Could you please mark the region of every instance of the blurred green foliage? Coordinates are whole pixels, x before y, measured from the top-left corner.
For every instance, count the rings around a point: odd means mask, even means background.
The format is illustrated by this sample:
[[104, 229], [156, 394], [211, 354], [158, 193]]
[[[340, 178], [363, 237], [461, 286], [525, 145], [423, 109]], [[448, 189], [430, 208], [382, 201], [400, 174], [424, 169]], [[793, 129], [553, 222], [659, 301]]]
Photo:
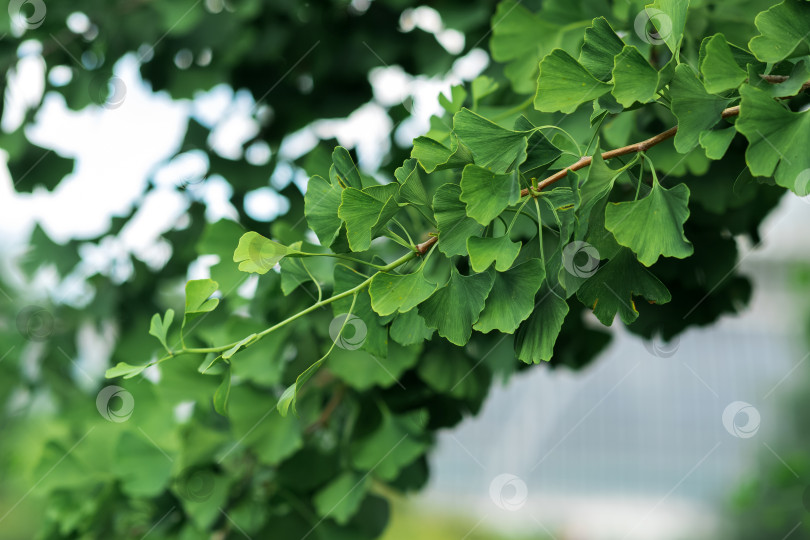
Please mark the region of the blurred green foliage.
[[[329, 329], [336, 312], [320, 309], [253, 347], [237, 352], [231, 372], [202, 354], [177, 357], [141, 377], [108, 381], [84, 372], [88, 355], [140, 366], [164, 353], [148, 333], [153, 313], [184, 312], [183, 289], [191, 264], [207, 254], [218, 257], [210, 272], [222, 292], [218, 309], [195, 320], [188, 346], [202, 348], [239, 339], [311, 306], [321, 290], [296, 267], [263, 275], [252, 294], [241, 289], [247, 278], [232, 261], [233, 251], [245, 229], [317, 251], [303, 224], [304, 198], [296, 185], [272, 186], [290, 203], [288, 211], [270, 224], [252, 219], [245, 210], [245, 194], [270, 184], [283, 138], [319, 119], [344, 116], [372, 98], [367, 72], [374, 67], [397, 64], [413, 75], [443, 74], [455, 60], [428, 31], [399, 29], [402, 12], [420, 3], [410, 0], [376, 0], [361, 9], [346, 0], [293, 1], [221, 0], [162, 2], [145, 0], [50, 2], [42, 20], [35, 18], [40, 2], [30, 1], [22, 19], [0, 22], [0, 59], [9, 75], [32, 44], [38, 43], [47, 72], [59, 66], [72, 73], [67, 85], [46, 84], [46, 91], [61, 95], [69, 107], [113, 106], [122, 98], [111, 69], [124, 54], [136, 54], [145, 81], [176, 99], [187, 99], [222, 82], [253, 96], [258, 134], [242, 146], [266, 142], [273, 156], [263, 165], [224, 157], [209, 145], [212, 125], [193, 117], [176, 153], [199, 149], [208, 156], [209, 174], [220, 174], [229, 182], [238, 219], [206, 222], [205, 207], [191, 196], [187, 217], [162, 236], [173, 252], [166, 264], [154, 268], [130, 254], [102, 269], [88, 268], [79, 254], [82, 246], [100, 247], [131, 223], [138, 210], [116, 218], [104, 235], [57, 244], [37, 226], [22, 257], [3, 263], [22, 270], [22, 280], [11, 270], [0, 277], [0, 526], [8, 538], [69, 538], [272, 538], [371, 539], [383, 534], [390, 512], [384, 489], [407, 493], [423, 488], [428, 478], [427, 454], [438, 432], [479, 411], [492, 383], [527, 367], [498, 333], [475, 334], [464, 349], [437, 337], [409, 348], [387, 341], [387, 320], [373, 328], [397, 369], [382, 369], [378, 358], [336, 355], [332, 370], [321, 370], [300, 394], [297, 415], [279, 416], [275, 407], [282, 390], [333, 344]], [[682, 157], [670, 143], [649, 150], [658, 171], [692, 188], [685, 234], [694, 243], [694, 256], [686, 260], [662, 259], [651, 269], [669, 288], [674, 300], [667, 305], [638, 304], [639, 317], [628, 329], [644, 337], [672, 337], [690, 325], [710, 324], [723, 314], [738, 312], [751, 295], [748, 280], [737, 274], [736, 236], [758, 241], [758, 227], [783, 191], [753, 180], [745, 171], [744, 140], [735, 138], [724, 161], [711, 161], [701, 149]], [[604, 15], [658, 65], [665, 65], [667, 53], [631, 33], [644, 2], [573, 0], [537, 2], [433, 1], [445, 24], [466, 34], [465, 52], [488, 44], [495, 60], [478, 81], [441, 99], [446, 113], [432, 118], [429, 136], [448, 141], [450, 118], [465, 105], [488, 117], [514, 121], [524, 109], [533, 125], [554, 124], [571, 132], [576, 146], [589, 147], [594, 124], [587, 106], [570, 115], [538, 112], [529, 107], [538, 61], [556, 47], [576, 54], [595, 15]], [[694, 2], [684, 33], [683, 58], [699, 61], [701, 37], [719, 31], [740, 45], [757, 33], [753, 16], [772, 1]], [[25, 134], [40, 105], [29, 109], [21, 128], [0, 138], [18, 192], [55, 188], [73, 165], [64, 157], [29, 143]], [[678, 121], [666, 106], [623, 109], [606, 98], [597, 107], [599, 144], [615, 147], [652, 136]], [[606, 347], [610, 335], [583, 322], [587, 309], [572, 296], [550, 365], [580, 368]], [[61, 280], [76, 279], [87, 289], [75, 299], [35, 290], [32, 277], [51, 268]], [[314, 151], [288, 166], [327, 178], [333, 141], [321, 141]], [[394, 146], [377, 173], [388, 181], [412, 149]], [[212, 402], [224, 378], [230, 382], [227, 417]], [[72, 13], [83, 12], [90, 24], [78, 32], [65, 24]], [[333, 275], [335, 264], [327, 259], [310, 270], [318, 278]], [[402, 251], [388, 242], [375, 253], [390, 261]], [[387, 110], [394, 124], [410, 115], [404, 104]], [[521, 223], [517, 232], [528, 240], [537, 232], [532, 223]], [[454, 173], [443, 171], [432, 178], [431, 193]], [[448, 535], [464, 529], [437, 522], [434, 530]], [[166, 342], [182, 341], [177, 321]], [[535, 156], [538, 175], [550, 166]], [[702, 307], [687, 319], [682, 315], [698, 302]], [[124, 278], [115, 270], [133, 265]], [[626, 198], [631, 183], [617, 190]], [[552, 137], [557, 148], [569, 142]], [[143, 195], [158, 190], [152, 182]]]

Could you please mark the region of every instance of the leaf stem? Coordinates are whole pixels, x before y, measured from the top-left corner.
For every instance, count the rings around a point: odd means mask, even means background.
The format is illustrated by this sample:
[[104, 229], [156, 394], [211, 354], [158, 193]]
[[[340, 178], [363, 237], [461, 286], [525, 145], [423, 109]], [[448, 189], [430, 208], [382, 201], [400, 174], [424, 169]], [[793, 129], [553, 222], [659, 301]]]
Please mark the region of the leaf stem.
[[[372, 265], [379, 269], [376, 273], [355, 287], [317, 302], [297, 313], [257, 334], [251, 342], [244, 345], [244, 349], [251, 346], [267, 335], [280, 328], [315, 310], [341, 299], [358, 293], [370, 284], [374, 277], [381, 272], [387, 272], [400, 266], [413, 259], [421, 253], [417, 250], [413, 250], [393, 262], [383, 266]], [[202, 348], [188, 348], [184, 346], [179, 350], [174, 351], [154, 362], [149, 363], [146, 367], [153, 365], [183, 354], [196, 354], [219, 353], [229, 350], [241, 342], [240, 340], [222, 346]]]

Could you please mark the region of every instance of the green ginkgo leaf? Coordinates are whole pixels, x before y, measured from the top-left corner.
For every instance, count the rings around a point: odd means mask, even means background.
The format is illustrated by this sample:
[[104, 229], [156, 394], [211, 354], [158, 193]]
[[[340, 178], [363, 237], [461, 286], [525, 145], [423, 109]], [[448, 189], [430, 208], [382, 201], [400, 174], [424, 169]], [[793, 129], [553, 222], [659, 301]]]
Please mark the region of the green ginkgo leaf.
[[467, 248], [470, 259], [470, 263], [474, 271], [478, 273], [483, 272], [488, 269], [493, 262], [495, 263], [495, 269], [499, 272], [504, 272], [510, 268], [520, 252], [521, 246], [520, 242], [514, 242], [506, 235], [498, 237], [478, 237], [474, 236], [467, 239]]
[[425, 136], [416, 137], [413, 142], [413, 148], [411, 152], [411, 157], [418, 160], [418, 162], [428, 174], [429, 173], [439, 170], [458, 168], [473, 162], [473, 157], [468, 148], [462, 144], [460, 144], [456, 135], [450, 134], [450, 148], [435, 140]]
[[455, 114], [463, 105], [468, 95], [466, 90], [463, 85], [459, 84], [457, 85], [453, 85], [450, 90], [450, 97], [448, 98], [444, 93], [440, 93], [438, 97], [439, 103], [449, 115]]
[[728, 128], [705, 131], [700, 134], [699, 140], [700, 144], [704, 149], [708, 158], [714, 160], [718, 160], [723, 158], [737, 132], [733, 126]]
[[520, 200], [520, 187], [519, 180], [516, 170], [508, 174], [497, 174], [487, 169], [474, 165], [467, 165], [463, 171], [460, 183], [461, 191], [460, 200], [466, 204], [466, 213], [482, 225], [487, 225], [498, 216], [509, 206], [516, 203]]
[[352, 443], [351, 452], [351, 461], [354, 469], [373, 471], [376, 477], [389, 481], [394, 480], [404, 466], [412, 462], [426, 451], [427, 446], [422, 440], [421, 434], [424, 429], [419, 422], [420, 412], [416, 411], [400, 415], [394, 415], [387, 411], [383, 411], [380, 426], [367, 436]]
[[149, 334], [155, 336], [160, 342], [166, 350], [167, 352], [171, 351], [167, 343], [167, 334], [174, 318], [175, 313], [173, 309], [168, 309], [162, 320], [158, 313], [154, 314], [151, 320]]
[[403, 346], [409, 346], [418, 344], [430, 339], [435, 330], [426, 326], [425, 320], [419, 314], [417, 309], [411, 309], [410, 311], [397, 315], [390, 327], [390, 335], [391, 339]]
[[660, 256], [682, 258], [690, 256], [694, 250], [693, 246], [686, 238], [683, 231], [683, 225], [688, 218], [690, 213], [688, 206], [689, 190], [685, 184], [679, 184], [669, 190], [663, 187], [655, 180], [652, 190], [646, 197], [640, 200], [608, 204], [605, 213], [605, 227], [612, 232], [617, 242], [621, 245], [629, 248], [636, 253], [640, 262], [646, 266], [650, 266], [656, 262]]
[[599, 321], [610, 327], [617, 312], [625, 324], [631, 324], [639, 316], [632, 297], [640, 296], [652, 303], [662, 304], [671, 301], [671, 295], [665, 286], [646, 268], [638, 262], [631, 251], [627, 249], [621, 249], [618, 253], [582, 284], [577, 292], [577, 296], [582, 303], [591, 308]]
[[496, 272], [492, 288], [486, 300], [485, 306], [473, 328], [485, 334], [494, 330], [509, 334], [513, 333], [524, 320], [534, 311], [535, 294], [541, 286], [545, 277], [545, 269], [543, 263], [538, 259], [531, 259], [505, 272]]
[[482, 273], [469, 276], [463, 276], [452, 266], [449, 281], [445, 286], [439, 289], [429, 298], [418, 306], [418, 313], [425, 321], [428, 326], [437, 330], [439, 334], [455, 345], [462, 346], [468, 342], [472, 333], [473, 325], [478, 319], [481, 312], [484, 308], [486, 299], [493, 285], [493, 273]]
[[743, 85], [740, 90], [742, 98], [739, 117], [735, 125], [736, 129], [748, 139], [749, 144], [745, 155], [749, 170], [756, 176], [773, 176], [777, 183], [792, 190], [801, 196], [807, 195], [810, 166], [810, 136], [810, 111], [795, 113], [787, 109], [772, 99], [768, 93], [748, 85]]
[[578, 62], [597, 79], [604, 81], [610, 80], [614, 65], [614, 57], [622, 52], [624, 44], [604, 17], [593, 18], [592, 25], [585, 30], [584, 42], [580, 51]]
[[675, 70], [675, 75], [670, 88], [671, 98], [671, 108], [678, 121], [678, 130], [674, 140], [675, 149], [680, 153], [685, 154], [698, 145], [700, 133], [711, 128], [721, 120], [721, 114], [730, 100], [708, 93], [692, 69], [688, 64], [679, 64]]
[[233, 261], [239, 263], [239, 270], [244, 272], [265, 274], [289, 254], [298, 252], [284, 245], [269, 239], [255, 232], [251, 231], [241, 237], [233, 255]]
[[213, 401], [215, 411], [221, 415], [226, 416], [228, 415], [228, 404], [231, 388], [231, 370], [227, 369], [224, 377], [214, 394]]
[[419, 173], [418, 160], [413, 158], [405, 161], [402, 166], [395, 170], [395, 177], [400, 185], [399, 194], [405, 202], [418, 206], [429, 207], [430, 201]]
[[410, 274], [395, 274], [382, 272], [375, 275], [369, 287], [372, 308], [381, 316], [386, 316], [396, 312], [407, 312], [431, 296], [438, 286], [428, 281], [421, 270]]
[[715, 94], [724, 92], [728, 90], [735, 89], [747, 79], [746, 71], [737, 64], [730, 46], [722, 34], [717, 34], [707, 39], [703, 48], [704, 56], [700, 64], [700, 71], [703, 77], [703, 83], [707, 91]]
[[345, 525], [358, 510], [362, 502], [366, 497], [367, 491], [373, 479], [369, 474], [363, 475], [351, 471], [347, 471], [333, 479], [316, 493], [314, 495], [312, 501], [317, 512], [323, 519], [330, 518], [340, 525]]
[[[810, 80], [810, 57], [806, 57], [796, 62], [792, 69], [788, 79], [778, 83], [772, 84], [763, 82], [761, 86], [753, 85], [766, 91], [773, 97], [783, 97], [794, 96], [802, 90], [804, 84]], [[749, 81], [752, 77], [749, 73]], [[759, 77], [757, 73], [754, 77]]]
[[810, 42], [808, 34], [810, 30], [810, 4], [805, 0], [786, 0], [758, 14], [754, 22], [761, 35], [752, 38], [748, 44], [749, 48], [760, 61], [773, 63], [780, 62], [786, 58], [805, 55], [810, 51]]
[[614, 58], [615, 63], [613, 68], [614, 86], [612, 90], [612, 94], [620, 104], [627, 108], [636, 102], [647, 103], [655, 100], [658, 88], [659, 72], [648, 63], [635, 46], [626, 46]]
[[352, 251], [357, 252], [368, 250], [373, 238], [388, 222], [397, 212], [400, 207], [393, 196], [388, 197], [384, 202], [366, 191], [353, 188], [346, 188], [342, 194], [341, 202], [338, 212], [339, 217], [345, 222], [349, 245]]
[[526, 159], [520, 166], [520, 173], [527, 174], [534, 170], [549, 164], [558, 159], [562, 155], [562, 150], [553, 145], [543, 133], [529, 120], [525, 116], [521, 115], [516, 120], [514, 126], [514, 131], [518, 131], [529, 132], [527, 155]]
[[496, 91], [499, 87], [499, 83], [489, 76], [481, 75], [472, 81], [471, 86], [473, 102], [473, 109], [476, 109], [480, 100]]
[[[646, 14], [658, 32], [658, 38], [664, 42], [673, 54], [677, 56], [681, 39], [683, 37], [689, 5], [689, 0], [655, 0], [653, 3], [645, 7]], [[642, 30], [637, 27], [636, 31]]]
[[234, 355], [238, 352], [243, 349], [254, 341], [258, 334], [254, 333], [239, 341], [232, 347], [226, 351], [222, 353], [222, 358], [226, 360], [230, 359]]
[[125, 379], [133, 378], [143, 372], [148, 366], [148, 365], [133, 366], [123, 362], [119, 362], [113, 367], [106, 370], [105, 375], [106, 378], [113, 378], [122, 377]]
[[337, 238], [343, 223], [337, 213], [341, 202], [342, 187], [336, 182], [332, 183], [317, 175], [310, 178], [304, 198], [305, 204], [304, 211], [308, 226], [316, 235], [323, 246], [331, 246]]
[[211, 295], [218, 289], [218, 283], [209, 279], [188, 280], [185, 289], [185, 309], [183, 327], [189, 321], [205, 313], [213, 311], [219, 303], [219, 298], [211, 298]]
[[515, 93], [528, 94], [535, 90], [538, 62], [540, 58], [559, 44], [560, 26], [529, 10], [518, 0], [505, 0], [498, 3], [497, 10], [491, 21], [492, 35], [490, 42], [490, 49], [493, 59], [499, 62], [508, 63], [503, 72], [511, 82]]
[[496, 174], [502, 174], [519, 165], [525, 161], [527, 156], [527, 137], [528, 133], [509, 130], [500, 126], [468, 109], [464, 108], [453, 117], [454, 132], [458, 137], [460, 142], [468, 148], [472, 154], [476, 165], [489, 169]]
[[520, 326], [515, 334], [514, 347], [516, 356], [522, 361], [528, 363], [537, 363], [550, 360], [552, 356], [555, 343], [569, 309], [567, 302], [550, 290], [547, 286], [543, 286], [533, 299], [534, 307], [532, 314]]
[[596, 78], [570, 55], [561, 49], [555, 49], [540, 62], [538, 79], [537, 92], [534, 99], [534, 107], [541, 112], [554, 112], [573, 113], [581, 104], [592, 101], [611, 90], [612, 85], [601, 81]]
[[348, 151], [341, 146], [337, 146], [333, 151], [332, 158], [337, 178], [343, 187], [352, 187], [358, 189], [362, 189], [362, 181], [357, 167]]
[[460, 200], [461, 190], [460, 185], [447, 183], [439, 187], [434, 196], [433, 205], [438, 231], [438, 249], [449, 256], [458, 255], [467, 255], [466, 241], [470, 236], [479, 236], [483, 231], [484, 227], [468, 216], [466, 212], [466, 205]]

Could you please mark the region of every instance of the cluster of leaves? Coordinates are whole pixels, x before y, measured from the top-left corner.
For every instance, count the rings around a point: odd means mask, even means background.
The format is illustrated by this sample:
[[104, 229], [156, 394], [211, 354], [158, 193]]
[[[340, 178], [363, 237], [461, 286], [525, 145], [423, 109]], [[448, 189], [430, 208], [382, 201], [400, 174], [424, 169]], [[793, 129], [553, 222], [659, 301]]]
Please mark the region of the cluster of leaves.
[[[636, 2], [547, 1], [538, 9], [510, 0], [500, 3], [492, 19], [491, 53], [498, 62], [482, 77], [439, 98], [445, 114], [432, 118], [429, 132], [415, 140], [409, 156], [391, 156], [398, 168], [374, 176], [359, 171], [347, 149], [320, 146], [298, 164], [312, 176], [303, 196], [293, 184], [282, 190], [291, 208], [268, 228], [245, 217], [240, 196], [267, 180], [267, 170], [214, 158], [210, 165], [229, 170], [241, 223], [260, 232], [247, 232], [233, 220], [204, 224], [200, 205], [192, 205], [192, 225], [165, 235], [176, 251], [159, 275], [138, 262], [134, 278], [122, 284], [94, 275], [95, 298], [84, 311], [126, 329], [114, 346], [110, 372], [135, 404], [125, 422], [100, 419], [92, 398], [62, 386], [72, 373], [64, 355], [76, 355], [75, 327], [56, 329], [44, 349], [9, 335], [6, 340], [43, 357], [55, 382], [23, 381], [41, 393], [45, 387], [66, 413], [57, 429], [27, 430], [15, 421], [16, 439], [38, 450], [20, 458], [49, 499], [42, 537], [196, 538], [270, 535], [280, 538], [376, 538], [388, 521], [384, 489], [407, 491], [424, 486], [434, 433], [479, 410], [492, 381], [538, 361], [580, 368], [607, 344], [607, 334], [583, 318], [589, 311], [605, 326], [617, 316], [637, 335], [672, 337], [690, 325], [707, 324], [740, 308], [751, 294], [748, 282], [737, 274], [736, 236], [746, 235], [758, 242], [757, 226], [786, 190], [806, 195], [806, 96], [801, 93], [808, 78], [808, 49], [800, 29], [810, 27], [810, 3], [799, 0], [734, 4], [659, 0], [648, 6]], [[284, 35], [300, 57], [308, 50], [274, 9], [300, 17], [296, 2], [246, 2], [231, 14], [238, 38], [223, 40], [213, 56], [233, 64], [199, 70], [211, 84], [171, 74], [176, 49], [207, 41], [209, 14], [193, 17], [143, 69], [151, 81], [181, 98], [184, 90], [226, 81], [262, 96], [260, 70], [281, 50], [261, 40]], [[330, 12], [345, 31], [329, 33], [329, 55], [308, 57], [314, 82], [329, 98], [297, 95], [277, 111], [288, 119], [259, 135], [275, 146], [283, 135], [325, 113], [306, 104], [346, 98], [370, 66], [344, 72], [318, 66], [344, 47], [356, 24], [372, 33], [393, 31], [393, 20], [371, 17], [406, 3], [376, 1], [366, 14], [349, 20], [326, 8], [305, 12], [325, 26]], [[198, 255], [217, 255], [210, 279], [189, 281], [180, 295], [188, 264]], [[205, 147], [206, 127], [191, 123], [184, 149]], [[394, 58], [408, 58], [409, 43], [384, 41]], [[24, 374], [21, 361], [0, 363], [14, 383]], [[69, 307], [53, 307], [57, 321], [80, 320]], [[418, 70], [437, 56], [420, 47]], [[241, 289], [248, 274], [260, 274], [252, 292]], [[255, 40], [246, 50], [233, 46], [243, 38]], [[482, 12], [461, 3], [470, 20]], [[171, 414], [191, 402], [191, 415]], [[149, 331], [158, 341], [142, 339], [154, 309]], [[73, 245], [61, 262], [75, 260]]]

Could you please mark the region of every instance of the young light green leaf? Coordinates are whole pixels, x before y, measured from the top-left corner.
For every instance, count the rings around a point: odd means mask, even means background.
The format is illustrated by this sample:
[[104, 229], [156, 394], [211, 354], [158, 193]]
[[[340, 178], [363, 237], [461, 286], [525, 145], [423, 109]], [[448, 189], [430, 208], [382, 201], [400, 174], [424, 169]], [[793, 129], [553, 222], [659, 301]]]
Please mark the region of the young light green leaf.
[[495, 269], [499, 272], [504, 272], [510, 268], [520, 252], [521, 246], [520, 242], [514, 242], [506, 235], [498, 237], [471, 237], [467, 239], [467, 248], [470, 259], [470, 263], [474, 271], [478, 273], [483, 272], [488, 269], [491, 264], [495, 261]]
[[767, 92], [744, 84], [739, 91], [742, 97], [739, 117], [735, 125], [736, 129], [748, 139], [749, 145], [746, 151], [746, 162], [752, 174], [756, 176], [773, 176], [777, 184], [790, 189], [801, 196], [807, 195], [808, 184], [807, 173], [810, 168], [810, 154], [807, 150], [810, 145], [810, 111], [795, 113], [785, 108], [773, 100]]
[[453, 85], [450, 90], [451, 94], [449, 99], [441, 92], [438, 99], [440, 104], [450, 116], [459, 111], [467, 97], [467, 92], [463, 85]]
[[165, 314], [162, 320], [158, 313], [154, 314], [151, 320], [149, 334], [157, 338], [163, 346], [166, 351], [170, 353], [170, 349], [167, 343], [167, 334], [173, 321], [175, 313], [173, 309], [168, 309]]
[[688, 206], [689, 190], [685, 184], [680, 184], [670, 189], [663, 188], [656, 180], [650, 194], [641, 200], [607, 204], [605, 216], [605, 227], [611, 231], [619, 244], [628, 247], [637, 254], [639, 261], [646, 266], [650, 266], [656, 262], [660, 256], [682, 258], [690, 256], [694, 250], [693, 246], [686, 238], [683, 231], [683, 225], [688, 218], [690, 213]]
[[473, 328], [479, 332], [486, 333], [496, 330], [509, 334], [513, 333], [518, 327], [534, 310], [535, 295], [540, 288], [545, 278], [545, 269], [543, 263], [538, 259], [531, 259], [505, 272], [496, 272], [492, 288], [486, 300], [485, 306]]
[[596, 317], [606, 326], [610, 326], [617, 312], [625, 324], [631, 324], [639, 316], [632, 297], [641, 296], [651, 303], [663, 304], [671, 301], [671, 295], [665, 286], [646, 268], [638, 262], [631, 251], [625, 248], [621, 250], [592, 276], [581, 285], [577, 292], [577, 296], [581, 302], [593, 310]]
[[317, 175], [310, 178], [304, 198], [305, 204], [305, 215], [309, 228], [313, 230], [323, 246], [331, 246], [337, 238], [343, 223], [337, 214], [341, 201], [342, 188], [337, 182], [332, 183]]
[[[645, 7], [646, 14], [649, 19], [656, 28], [658, 32], [659, 39], [663, 41], [673, 54], [677, 56], [681, 39], [683, 37], [689, 4], [689, 0], [656, 0]], [[637, 33], [645, 30], [636, 26]]]
[[675, 75], [670, 88], [672, 104], [671, 108], [678, 121], [678, 130], [674, 140], [675, 149], [684, 155], [698, 145], [700, 132], [710, 129], [720, 121], [721, 114], [730, 100], [708, 93], [705, 89], [690, 66], [686, 64], [679, 64], [675, 70]]
[[216, 308], [219, 302], [218, 298], [211, 298], [211, 295], [218, 289], [218, 283], [209, 279], [188, 280], [185, 289], [185, 315], [195, 315], [209, 312]]
[[281, 261], [286, 256], [296, 251], [252, 231], [246, 233], [241, 237], [233, 255], [233, 261], [239, 263], [239, 270], [243, 272], [265, 274]]
[[437, 329], [438, 333], [452, 343], [462, 347], [470, 340], [473, 324], [477, 321], [481, 312], [484, 308], [486, 299], [492, 287], [494, 276], [490, 273], [485, 273], [463, 276], [453, 267], [451, 271], [450, 279], [446, 285], [438, 290], [429, 298], [418, 306], [419, 315], [423, 317], [429, 327]]
[[484, 227], [468, 216], [466, 212], [466, 205], [460, 200], [461, 190], [460, 185], [447, 183], [439, 187], [434, 196], [433, 204], [434, 214], [437, 224], [439, 238], [437, 248], [448, 256], [459, 255], [467, 255], [466, 246], [467, 239], [472, 236], [479, 236], [483, 231]]
[[784, 0], [784, 1], [757, 15], [754, 23], [761, 34], [749, 40], [749, 48], [760, 61], [773, 63], [780, 62], [786, 58], [806, 55], [810, 50], [810, 44], [808, 40], [808, 29], [810, 29], [810, 6], [806, 0]]
[[241, 340], [232, 347], [226, 351], [222, 353], [222, 357], [224, 360], [228, 360], [235, 354], [253, 342], [257, 335], [258, 334], [254, 333], [246, 337]]
[[466, 214], [482, 225], [487, 225], [504, 211], [507, 207], [516, 203], [520, 200], [520, 187], [519, 178], [516, 170], [508, 174], [495, 174], [490, 170], [474, 165], [467, 165], [463, 171], [460, 183], [461, 191], [460, 200], [466, 203]]
[[502, 174], [524, 162], [527, 156], [527, 133], [508, 130], [473, 112], [468, 109], [464, 108], [455, 115], [453, 119], [454, 132], [458, 137], [460, 142], [468, 148], [473, 156], [475, 164], [491, 170], [497, 174]]
[[614, 85], [612, 92], [617, 101], [626, 108], [632, 106], [634, 102], [647, 103], [655, 100], [658, 87], [659, 74], [640, 53], [636, 47], [627, 45], [623, 48], [620, 53], [615, 56], [613, 69]]
[[281, 416], [287, 416], [290, 408], [296, 413], [296, 403], [298, 393], [303, 385], [318, 371], [325, 361], [329, 354], [328, 352], [322, 357], [311, 365], [297, 377], [295, 382], [286, 388], [277, 402], [276, 407]]
[[231, 388], [231, 370], [227, 369], [224, 377], [214, 394], [213, 401], [214, 407], [216, 412], [223, 416], [228, 416], [228, 404]]
[[601, 81], [596, 78], [570, 55], [561, 49], [555, 49], [540, 62], [537, 90], [534, 100], [534, 107], [541, 112], [554, 112], [573, 113], [581, 104], [592, 101], [611, 90], [611, 85]]
[[543, 286], [537, 295], [533, 298], [534, 308], [531, 315], [520, 326], [515, 334], [514, 347], [516, 355], [521, 361], [528, 363], [537, 363], [550, 360], [552, 356], [554, 345], [562, 327], [565, 318], [569, 310], [567, 302], [552, 292], [547, 286]]
[[125, 379], [133, 378], [143, 372], [149, 365], [133, 366], [123, 362], [119, 362], [117, 365], [106, 370], [105, 375], [106, 378], [113, 378], [122, 377]]
[[438, 286], [428, 281], [421, 270], [410, 274], [377, 273], [373, 278], [369, 288], [372, 308], [381, 316], [386, 316], [396, 312], [407, 312], [431, 296]]
[[397, 212], [400, 208], [394, 197], [390, 197], [384, 202], [363, 190], [352, 188], [346, 188], [343, 192], [338, 213], [339, 217], [345, 222], [349, 244], [352, 251], [357, 252], [368, 250], [372, 239], [389, 221]]
[[597, 79], [604, 81], [610, 80], [614, 65], [614, 57], [622, 52], [624, 44], [604, 17], [593, 18], [592, 25], [585, 31], [584, 42], [579, 57], [578, 62]]
[[493, 79], [485, 75], [481, 75], [472, 81], [471, 85], [473, 101], [473, 109], [477, 109], [479, 101], [485, 97], [495, 92], [499, 88], [499, 84]]
[[720, 93], [736, 88], [745, 81], [747, 74], [736, 62], [731, 48], [722, 34], [716, 34], [707, 40], [704, 48], [705, 54], [700, 64], [700, 71], [703, 77], [703, 83], [707, 91], [714, 94]]

